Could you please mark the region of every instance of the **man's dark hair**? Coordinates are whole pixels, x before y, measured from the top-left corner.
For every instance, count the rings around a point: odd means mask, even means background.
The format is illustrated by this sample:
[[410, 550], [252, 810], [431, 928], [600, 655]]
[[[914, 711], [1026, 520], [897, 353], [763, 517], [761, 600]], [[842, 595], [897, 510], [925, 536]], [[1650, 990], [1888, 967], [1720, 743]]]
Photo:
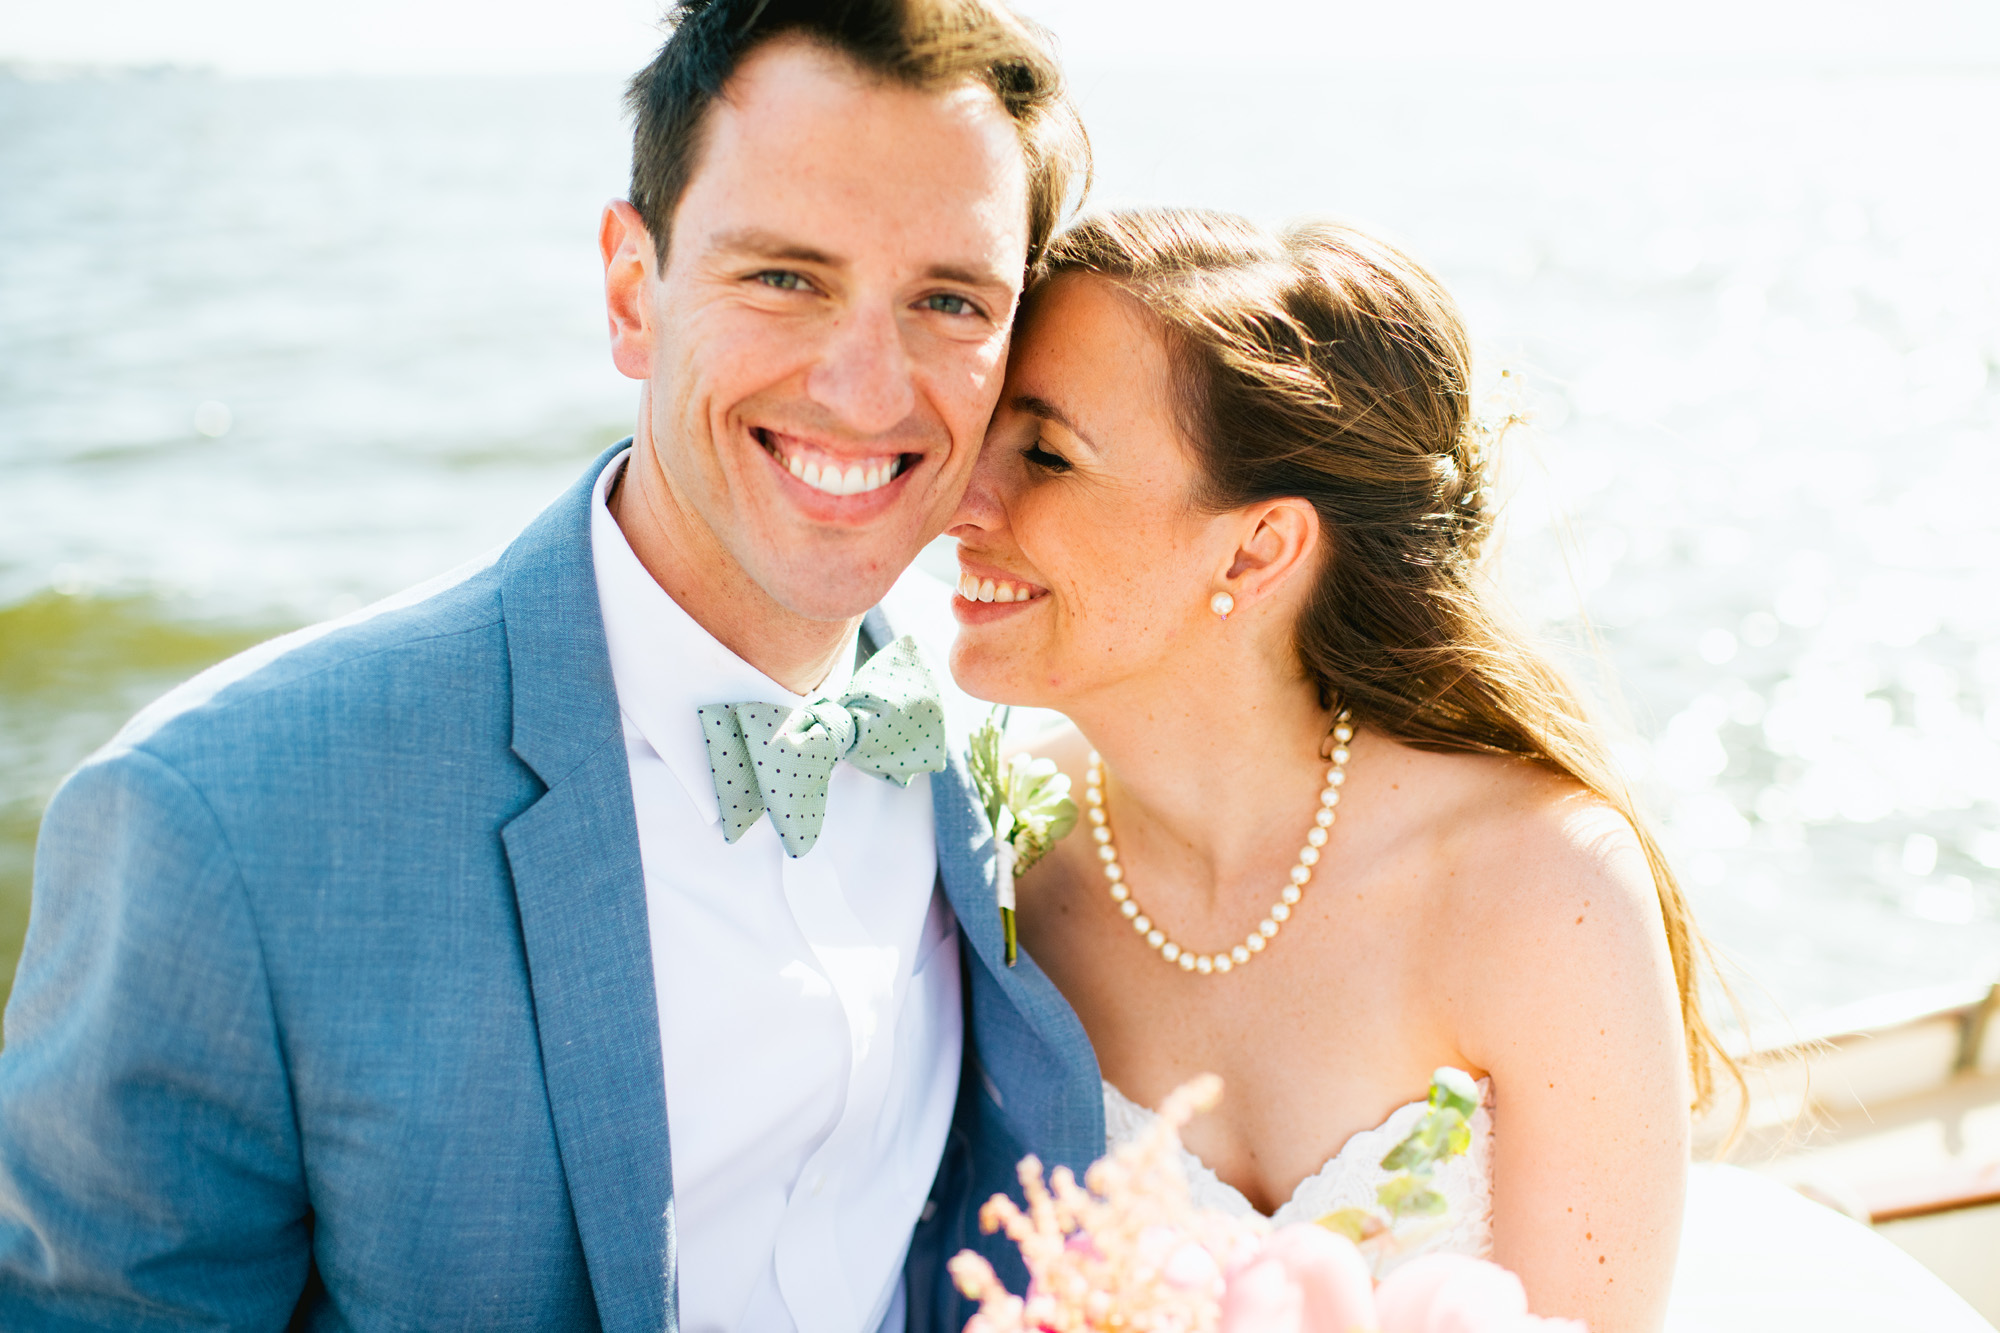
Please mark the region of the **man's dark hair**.
[[1088, 139], [1067, 95], [1048, 33], [993, 0], [680, 0], [669, 17], [673, 32], [654, 60], [632, 79], [625, 102], [635, 119], [630, 201], [647, 227], [660, 262], [665, 263], [672, 217], [695, 169], [709, 108], [746, 56], [773, 38], [796, 34], [837, 52], [872, 74], [917, 89], [940, 88], [970, 80], [991, 88], [1017, 126], [1028, 169], [1029, 271], [1034, 271], [1067, 207], [1087, 189], [1091, 169]]

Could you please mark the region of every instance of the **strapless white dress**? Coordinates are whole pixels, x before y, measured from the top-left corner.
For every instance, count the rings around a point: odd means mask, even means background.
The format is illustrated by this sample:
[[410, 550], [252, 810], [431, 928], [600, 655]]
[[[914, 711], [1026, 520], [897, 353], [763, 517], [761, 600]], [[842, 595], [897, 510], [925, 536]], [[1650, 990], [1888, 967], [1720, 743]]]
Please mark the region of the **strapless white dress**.
[[[1795, 1329], [1824, 1333], [1993, 1333], [1993, 1327], [1917, 1261], [1870, 1229], [1769, 1179], [1731, 1166], [1697, 1165], [1692, 1172], [1666, 1333], [1771, 1333]], [[1490, 1259], [1492, 1248], [1492, 1146], [1495, 1127], [1491, 1084], [1482, 1078], [1468, 1153], [1440, 1166], [1433, 1181], [1451, 1207], [1447, 1222], [1384, 1265], [1389, 1268], [1415, 1254], [1439, 1249]], [[1278, 1225], [1307, 1222], [1345, 1206], [1373, 1204], [1377, 1188], [1389, 1178], [1379, 1161], [1420, 1119], [1426, 1103], [1414, 1102], [1394, 1111], [1381, 1126], [1355, 1135], [1269, 1219]], [[1250, 1202], [1183, 1147], [1182, 1161], [1196, 1205], [1241, 1217], [1257, 1214]], [[1108, 1150], [1134, 1139], [1158, 1118], [1106, 1081], [1104, 1095]]]
[[[1447, 1200], [1448, 1212], [1440, 1226], [1418, 1231], [1418, 1239], [1382, 1265], [1385, 1272], [1419, 1253], [1440, 1249], [1490, 1259], [1492, 1248], [1492, 1093], [1489, 1079], [1477, 1082], [1482, 1101], [1470, 1122], [1471, 1140], [1467, 1153], [1438, 1164], [1432, 1183]], [[1278, 1226], [1311, 1221], [1342, 1208], [1374, 1206], [1377, 1190], [1395, 1174], [1381, 1168], [1380, 1160], [1413, 1129], [1428, 1107], [1420, 1100], [1396, 1109], [1379, 1127], [1354, 1134], [1318, 1172], [1305, 1180], [1269, 1219]], [[1202, 1208], [1244, 1218], [1258, 1214], [1250, 1201], [1183, 1146], [1179, 1152], [1194, 1204]], [[1103, 1084], [1108, 1150], [1137, 1137], [1157, 1120], [1157, 1112], [1132, 1102], [1108, 1081]]]

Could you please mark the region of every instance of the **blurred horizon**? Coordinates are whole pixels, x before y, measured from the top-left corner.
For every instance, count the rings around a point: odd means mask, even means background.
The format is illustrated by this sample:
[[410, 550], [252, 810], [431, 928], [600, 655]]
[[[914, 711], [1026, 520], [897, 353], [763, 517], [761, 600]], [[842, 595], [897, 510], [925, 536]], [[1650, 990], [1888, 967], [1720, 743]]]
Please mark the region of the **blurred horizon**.
[[[1587, 0], [1521, 0], [1503, 7], [1462, 0], [1368, 6], [1343, 0], [1239, 0], [1222, 20], [1205, 0], [1025, 0], [1016, 7], [1055, 32], [1065, 60], [1083, 69], [1161, 68], [1251, 64], [1295, 68], [1493, 70], [1589, 64], [1890, 68], [1910, 66], [2000, 67], [2000, 8], [1983, 0], [1907, 0], [1892, 7], [1863, 0], [1690, 0], [1670, 8], [1609, 6]], [[665, 0], [573, 0], [561, 6], [524, 0], [352, 0], [338, 12], [252, 0], [85, 0], [65, 5], [15, 6], [0, 34], [0, 64], [33, 70], [181, 67], [235, 76], [627, 73], [644, 63], [661, 42]]]

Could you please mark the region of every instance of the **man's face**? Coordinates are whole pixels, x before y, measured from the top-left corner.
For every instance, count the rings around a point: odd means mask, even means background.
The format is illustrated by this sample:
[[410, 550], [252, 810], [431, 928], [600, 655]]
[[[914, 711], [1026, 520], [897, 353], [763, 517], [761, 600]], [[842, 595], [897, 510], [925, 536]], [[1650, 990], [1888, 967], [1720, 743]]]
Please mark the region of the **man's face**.
[[927, 92], [873, 79], [842, 57], [800, 40], [779, 39], [746, 59], [710, 111], [695, 170], [674, 215], [664, 269], [646, 257], [644, 365], [619, 365], [648, 383], [646, 413], [658, 462], [676, 506], [783, 609], [807, 619], [846, 619], [870, 608], [949, 519], [967, 480], [1003, 380], [1009, 325], [1022, 283], [1027, 238], [1026, 169], [1017, 131], [992, 92], [974, 84]]

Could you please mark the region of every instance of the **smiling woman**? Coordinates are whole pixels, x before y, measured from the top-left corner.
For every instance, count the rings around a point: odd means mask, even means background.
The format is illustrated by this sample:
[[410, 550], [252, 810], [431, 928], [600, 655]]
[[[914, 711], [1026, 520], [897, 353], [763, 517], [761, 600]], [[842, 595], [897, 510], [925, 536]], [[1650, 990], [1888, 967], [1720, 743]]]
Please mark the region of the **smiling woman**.
[[1692, 1105], [1729, 1064], [1703, 1017], [1697, 988], [1706, 953], [1676, 882], [1613, 768], [1583, 703], [1529, 640], [1495, 617], [1481, 566], [1491, 428], [1472, 416], [1470, 345], [1454, 303], [1435, 278], [1395, 248], [1338, 224], [1300, 224], [1278, 236], [1227, 214], [1165, 208], [1092, 217], [1057, 239], [1048, 276], [1031, 291], [995, 423], [952, 530], [962, 546], [954, 677], [983, 699], [1060, 710], [1074, 725], [1042, 742], [1088, 799], [1089, 840], [1060, 845], [1018, 886], [1020, 943], [1076, 1008], [1105, 1076], [1106, 1125], [1207, 1070], [1238, 1092], [1188, 1135], [1188, 1146], [1246, 1211], [1309, 1219], [1335, 1207], [1312, 1183], [1340, 1176], [1343, 1147], [1412, 1101], [1438, 1066], [1474, 1071], [1503, 1129], [1451, 1245], [1496, 1257], [1525, 1281], [1534, 1308], [1619, 1333], [1657, 1328], [1671, 1285]]

